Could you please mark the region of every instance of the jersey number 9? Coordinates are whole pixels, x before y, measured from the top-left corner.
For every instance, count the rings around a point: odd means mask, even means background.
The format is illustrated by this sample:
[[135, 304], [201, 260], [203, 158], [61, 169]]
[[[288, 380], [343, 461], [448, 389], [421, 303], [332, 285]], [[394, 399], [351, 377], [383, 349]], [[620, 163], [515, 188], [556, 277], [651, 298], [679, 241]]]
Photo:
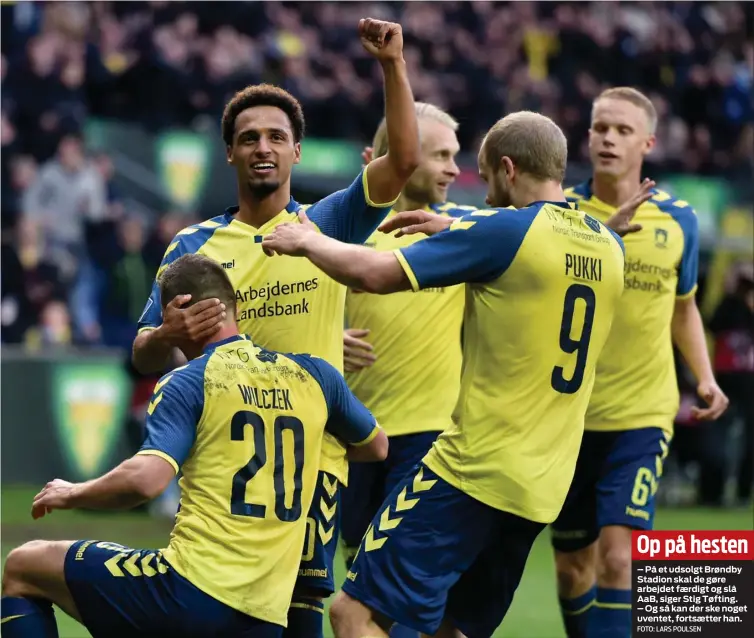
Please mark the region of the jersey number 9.
[[[274, 472], [273, 476], [275, 496], [275, 513], [278, 519], [285, 522], [293, 522], [300, 518], [302, 511], [301, 498], [304, 457], [304, 427], [300, 420], [291, 416], [278, 416], [274, 422]], [[244, 441], [247, 425], [251, 426], [254, 439], [254, 454], [245, 466], [241, 468], [235, 473], [232, 483], [230, 505], [231, 513], [235, 515], [264, 518], [266, 514], [266, 505], [247, 503], [245, 499], [247, 485], [267, 462], [267, 454], [265, 438], [265, 422], [259, 414], [248, 411], [238, 411], [231, 420], [231, 441]], [[295, 467], [293, 477], [294, 487], [291, 508], [285, 506], [285, 459], [283, 451], [283, 434], [286, 430], [290, 431], [293, 439]]]
[[[565, 394], [575, 394], [582, 385], [587, 359], [595, 312], [596, 299], [593, 289], [583, 284], [572, 284], [566, 291], [560, 331], [559, 344], [562, 351], [568, 354], [576, 354], [576, 361], [571, 379], [564, 379], [564, 367], [558, 366], [554, 367], [551, 377], [551, 385], [558, 392]], [[579, 339], [571, 338], [576, 301], [580, 299], [586, 303], [583, 325]]]

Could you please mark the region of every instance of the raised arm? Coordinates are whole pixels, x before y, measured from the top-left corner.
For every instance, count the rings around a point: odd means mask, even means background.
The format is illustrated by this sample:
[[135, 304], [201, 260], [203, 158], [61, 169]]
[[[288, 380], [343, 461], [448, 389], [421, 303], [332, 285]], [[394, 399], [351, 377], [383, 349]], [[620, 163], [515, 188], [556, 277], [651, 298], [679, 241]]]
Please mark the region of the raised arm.
[[366, 169], [366, 179], [369, 199], [377, 204], [395, 201], [420, 161], [420, 146], [414, 100], [403, 55], [403, 43], [402, 30], [399, 24], [368, 19], [359, 22], [359, 32], [363, 47], [380, 62], [384, 78], [385, 96], [385, 108], [389, 151], [386, 155], [371, 162]]

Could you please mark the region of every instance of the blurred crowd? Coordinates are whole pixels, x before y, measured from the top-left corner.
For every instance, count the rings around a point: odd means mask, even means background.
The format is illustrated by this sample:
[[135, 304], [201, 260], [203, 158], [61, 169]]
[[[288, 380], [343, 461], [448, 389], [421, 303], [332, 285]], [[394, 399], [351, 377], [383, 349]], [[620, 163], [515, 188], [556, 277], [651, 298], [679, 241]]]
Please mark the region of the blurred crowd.
[[[754, 45], [746, 36], [754, 27], [752, 6], [744, 2], [647, 2], [643, 3], [471, 2], [115, 2], [3, 2], [0, 115], [2, 206], [2, 341], [39, 349], [87, 343], [129, 348], [156, 269], [171, 237], [195, 218], [165, 210], [153, 220], [130, 208], [113, 183], [113, 164], [105, 152], [87, 153], [81, 133], [88, 116], [135, 122], [153, 132], [169, 127], [217, 128], [224, 103], [239, 88], [265, 80], [286, 88], [303, 102], [309, 136], [368, 141], [384, 111], [379, 67], [364, 53], [356, 35], [356, 22], [367, 15], [401, 22], [404, 30], [405, 56], [416, 98], [448, 109], [460, 122], [461, 147], [474, 152], [487, 126], [509, 110], [532, 109], [553, 117], [567, 132], [571, 161], [587, 161], [586, 139], [592, 99], [608, 84], [633, 85], [645, 91], [656, 105], [661, 123], [649, 173], [680, 172], [751, 180], [754, 135], [751, 91]], [[754, 380], [752, 275], [733, 274], [726, 298], [710, 325], [716, 339], [716, 367], [751, 433], [752, 411], [745, 390]], [[706, 459], [700, 485], [704, 500], [716, 503], [727, 456]], [[691, 435], [692, 449], [720, 450], [704, 437], [717, 435], [700, 429]], [[751, 489], [751, 456], [741, 484]]]
[[149, 229], [141, 216], [126, 209], [112, 182], [113, 165], [105, 153], [88, 156], [80, 133], [87, 116], [123, 119], [157, 130], [170, 126], [215, 126], [225, 102], [233, 92], [250, 83], [272, 81], [288, 89], [303, 101], [310, 135], [368, 140], [384, 109], [378, 67], [363, 51], [354, 30], [359, 18], [367, 14], [400, 21], [405, 32], [405, 55], [416, 97], [448, 109], [461, 121], [462, 146], [473, 150], [482, 130], [507, 110], [534, 109], [553, 116], [567, 131], [574, 160], [585, 159], [584, 143], [592, 99], [606, 84], [617, 83], [641, 86], [656, 103], [662, 122], [652, 175], [664, 170], [751, 176], [752, 128], [751, 82], [754, 47], [744, 36], [752, 13], [745, 3], [379, 2], [238, 2], [218, 3], [152, 2], [19, 2], [2, 4], [2, 97], [1, 101], [3, 266], [2, 340], [37, 344], [49, 341], [127, 344], [161, 254], [173, 231], [191, 220], [168, 214]]

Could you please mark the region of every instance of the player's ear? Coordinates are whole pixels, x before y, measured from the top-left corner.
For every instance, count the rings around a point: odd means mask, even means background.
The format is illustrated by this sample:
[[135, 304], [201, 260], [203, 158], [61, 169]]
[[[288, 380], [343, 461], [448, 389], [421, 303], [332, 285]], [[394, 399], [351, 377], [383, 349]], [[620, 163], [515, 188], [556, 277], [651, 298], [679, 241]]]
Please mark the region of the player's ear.
[[644, 151], [645, 156], [649, 154], [654, 148], [656, 144], [656, 135], [651, 135], [646, 139]]
[[502, 156], [500, 164], [500, 171], [505, 178], [511, 181], [514, 179], [515, 173], [515, 166], [512, 161], [508, 156]]
[[301, 157], [301, 145], [298, 141], [294, 145], [294, 158], [293, 163], [296, 164], [300, 163]]
[[233, 149], [232, 145], [226, 145], [226, 159], [228, 164], [232, 164], [233, 160]]

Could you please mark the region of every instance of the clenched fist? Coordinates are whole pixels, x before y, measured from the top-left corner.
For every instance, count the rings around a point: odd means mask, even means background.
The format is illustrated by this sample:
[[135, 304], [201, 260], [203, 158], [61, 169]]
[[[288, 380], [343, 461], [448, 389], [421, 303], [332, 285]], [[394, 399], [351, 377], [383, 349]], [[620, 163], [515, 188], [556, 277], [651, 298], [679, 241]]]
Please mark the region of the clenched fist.
[[403, 53], [403, 44], [402, 29], [400, 24], [369, 18], [359, 20], [358, 30], [361, 42], [365, 50], [381, 62], [401, 60]]

